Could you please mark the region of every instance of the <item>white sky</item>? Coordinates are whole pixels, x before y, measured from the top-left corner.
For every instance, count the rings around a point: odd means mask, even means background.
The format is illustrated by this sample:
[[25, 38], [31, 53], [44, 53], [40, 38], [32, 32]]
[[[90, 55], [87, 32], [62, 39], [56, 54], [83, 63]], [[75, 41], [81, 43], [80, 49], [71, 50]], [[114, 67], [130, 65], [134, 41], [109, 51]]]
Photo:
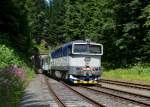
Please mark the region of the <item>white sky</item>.
[[49, 4], [49, 0], [44, 0], [47, 1]]

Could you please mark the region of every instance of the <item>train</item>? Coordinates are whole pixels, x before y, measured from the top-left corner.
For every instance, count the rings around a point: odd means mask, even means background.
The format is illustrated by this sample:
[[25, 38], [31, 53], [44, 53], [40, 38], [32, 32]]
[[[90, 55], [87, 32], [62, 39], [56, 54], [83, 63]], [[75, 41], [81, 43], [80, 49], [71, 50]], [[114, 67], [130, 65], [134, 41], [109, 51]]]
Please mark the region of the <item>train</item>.
[[65, 44], [54, 50], [49, 53], [49, 55], [45, 56], [42, 58], [41, 59], [42, 69], [44, 73], [48, 74], [53, 77], [55, 77], [59, 79], [62, 79], [74, 84], [98, 84], [96, 83], [100, 80], [102, 72], [101, 59], [102, 54], [103, 56], [103, 46], [104, 45], [93, 42], [92, 42], [89, 40], [77, 40]]

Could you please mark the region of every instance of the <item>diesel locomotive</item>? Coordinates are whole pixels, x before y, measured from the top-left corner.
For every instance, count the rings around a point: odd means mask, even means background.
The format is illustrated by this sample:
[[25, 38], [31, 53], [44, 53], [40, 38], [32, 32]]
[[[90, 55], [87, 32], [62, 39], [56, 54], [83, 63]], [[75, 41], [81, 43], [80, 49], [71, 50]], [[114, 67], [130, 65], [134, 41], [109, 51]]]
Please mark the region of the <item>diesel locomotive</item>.
[[50, 59], [49, 64], [50, 66], [48, 72], [51, 76], [66, 80], [74, 84], [79, 84], [77, 83], [86, 84], [96, 84], [99, 79], [100, 79], [102, 71], [101, 62], [101, 57], [103, 54], [103, 45], [101, 44], [95, 43], [88, 40], [85, 41], [81, 40], [76, 40], [78, 41], [73, 41], [65, 44], [53, 51], [49, 53]]

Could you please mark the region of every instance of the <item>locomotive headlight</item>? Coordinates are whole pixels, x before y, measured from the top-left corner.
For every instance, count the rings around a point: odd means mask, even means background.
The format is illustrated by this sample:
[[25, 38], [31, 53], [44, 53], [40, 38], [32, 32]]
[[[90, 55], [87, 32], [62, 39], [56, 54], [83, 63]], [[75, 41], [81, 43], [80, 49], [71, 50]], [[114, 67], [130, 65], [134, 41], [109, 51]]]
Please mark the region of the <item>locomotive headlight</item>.
[[98, 78], [95, 78], [95, 80], [98, 80]]
[[98, 78], [95, 78], [95, 80], [100, 80], [100, 77], [96, 77]]
[[77, 80], [77, 78], [71, 75], [68, 77], [71, 79]]

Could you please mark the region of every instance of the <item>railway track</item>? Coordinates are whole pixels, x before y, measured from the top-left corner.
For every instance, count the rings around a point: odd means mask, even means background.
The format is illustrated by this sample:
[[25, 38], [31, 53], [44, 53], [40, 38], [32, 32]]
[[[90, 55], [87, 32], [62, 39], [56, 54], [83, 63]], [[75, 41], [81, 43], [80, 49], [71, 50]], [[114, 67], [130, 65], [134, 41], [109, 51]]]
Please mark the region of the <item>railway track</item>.
[[102, 85], [92, 86], [70, 86], [63, 82], [57, 81], [50, 78], [48, 78], [45, 76], [44, 75], [45, 81], [46, 85], [47, 83], [48, 89], [49, 91], [52, 96], [57, 104], [61, 107], [150, 107], [150, 96], [146, 96], [133, 93], [119, 90], [101, 86]]
[[148, 96], [141, 95], [129, 92], [127, 92], [119, 90], [108, 88], [100, 86], [96, 86], [98, 87], [82, 87], [88, 90], [94, 91], [100, 93], [102, 93], [108, 95], [113, 96], [117, 98], [120, 98], [125, 100], [130, 101], [137, 104], [142, 105], [140, 104], [144, 105], [139, 107], [144, 107], [142, 106], [146, 107], [150, 107], [150, 97]]
[[57, 102], [58, 105], [62, 107], [67, 107], [64, 102], [62, 102], [60, 98], [57, 96], [56, 92], [54, 92], [51, 86], [48, 81], [48, 78], [45, 77], [46, 85], [47, 83], [48, 87], [49, 90], [52, 94], [54, 98]]
[[103, 79], [102, 78], [101, 83], [113, 84], [116, 85], [129, 87], [134, 88], [145, 90], [146, 90], [150, 91], [150, 85], [142, 84], [134, 83], [121, 81], [109, 80]]
[[46, 77], [45, 76], [45, 80], [48, 86], [50, 94], [51, 92], [54, 98], [57, 102], [60, 107], [105, 107], [104, 105], [100, 104], [100, 103], [93, 100], [94, 99], [89, 98], [86, 96], [76, 91], [70, 86], [69, 86], [66, 84], [62, 82], [59, 82], [55, 80], [50, 79]]

